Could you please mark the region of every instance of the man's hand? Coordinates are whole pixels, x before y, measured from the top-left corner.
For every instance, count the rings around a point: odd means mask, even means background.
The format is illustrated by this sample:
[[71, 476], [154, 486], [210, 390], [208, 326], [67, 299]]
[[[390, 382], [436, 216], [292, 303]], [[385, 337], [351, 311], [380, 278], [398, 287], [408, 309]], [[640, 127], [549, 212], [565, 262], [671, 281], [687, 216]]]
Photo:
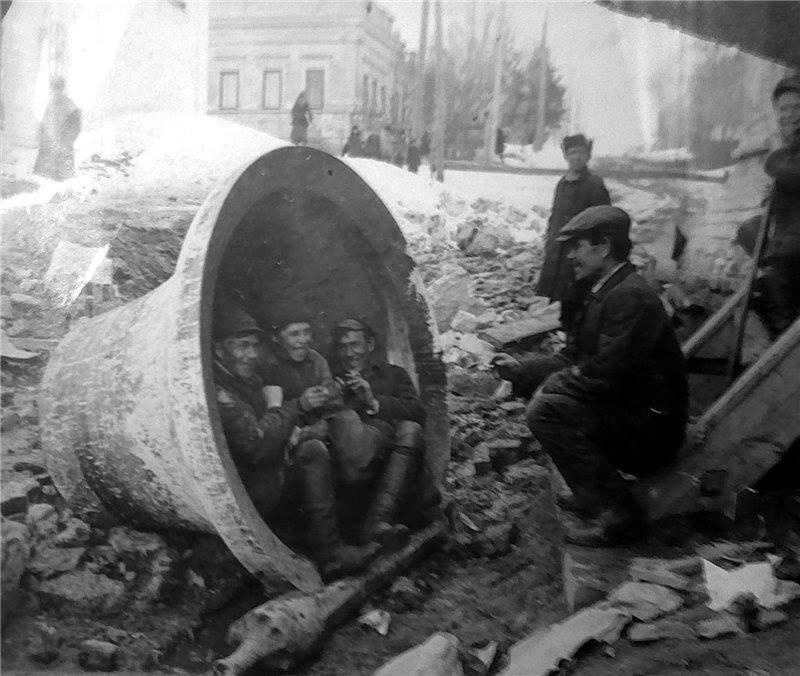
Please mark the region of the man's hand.
[[518, 377], [522, 366], [518, 360], [511, 356], [505, 353], [499, 353], [492, 358], [491, 363], [492, 367], [496, 370], [501, 379], [513, 381]]
[[375, 408], [376, 400], [370, 386], [369, 382], [357, 371], [350, 371], [344, 375], [345, 386], [368, 408]]
[[329, 398], [329, 394], [328, 389], [324, 386], [318, 385], [306, 389], [299, 398], [299, 407], [305, 412], [324, 406]]

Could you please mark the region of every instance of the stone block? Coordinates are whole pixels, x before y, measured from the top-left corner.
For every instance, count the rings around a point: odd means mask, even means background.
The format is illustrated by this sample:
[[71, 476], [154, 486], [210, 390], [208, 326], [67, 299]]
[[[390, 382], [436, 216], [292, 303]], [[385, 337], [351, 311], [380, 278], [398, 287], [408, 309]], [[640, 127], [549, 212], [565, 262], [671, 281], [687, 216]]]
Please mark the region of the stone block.
[[452, 330], [463, 333], [474, 333], [477, 329], [478, 325], [477, 318], [474, 314], [462, 310], [458, 310], [451, 323]]
[[32, 478], [18, 478], [20, 479], [4, 482], [2, 489], [2, 500], [0, 508], [3, 516], [9, 516], [15, 514], [24, 514], [28, 512], [30, 503], [40, 496], [40, 489], [39, 482]]
[[28, 528], [24, 525], [3, 518], [1, 531], [2, 543], [2, 557], [0, 561], [0, 585], [1, 591], [0, 606], [3, 622], [14, 612], [18, 604], [18, 592], [20, 580], [25, 570], [29, 560], [31, 551], [31, 540]]
[[77, 568], [87, 549], [81, 547], [63, 548], [56, 548], [45, 546], [39, 546], [32, 560], [29, 562], [27, 570], [38, 577], [45, 579], [53, 578], [61, 574], [73, 571]]
[[33, 533], [40, 539], [49, 538], [56, 535], [58, 528], [58, 514], [53, 506], [47, 503], [38, 503], [30, 506], [28, 514], [30, 526]]
[[424, 643], [408, 650], [395, 657], [376, 671], [374, 676], [408, 676], [412, 674], [424, 674], [428, 676], [463, 676], [463, 671], [459, 658], [459, 640], [451, 634], [445, 633], [437, 633], [432, 636]]
[[119, 605], [125, 594], [125, 585], [121, 582], [84, 570], [67, 573], [56, 578], [42, 582], [35, 587], [35, 591], [43, 606], [57, 610], [63, 608], [71, 613], [77, 611], [88, 612], [109, 612]]
[[80, 644], [78, 656], [78, 662], [81, 667], [88, 671], [95, 671], [110, 672], [116, 670], [119, 650], [118, 646], [108, 642], [97, 640], [86, 640]]

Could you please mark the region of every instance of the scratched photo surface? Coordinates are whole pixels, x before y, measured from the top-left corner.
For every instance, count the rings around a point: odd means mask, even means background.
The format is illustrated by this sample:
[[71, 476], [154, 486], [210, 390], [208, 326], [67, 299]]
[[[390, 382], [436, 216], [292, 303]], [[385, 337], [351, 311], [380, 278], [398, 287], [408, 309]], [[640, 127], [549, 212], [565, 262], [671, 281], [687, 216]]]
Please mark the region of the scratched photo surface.
[[800, 479], [800, 2], [580, 0], [2, 0], [0, 32], [0, 276], [2, 575], [2, 670], [11, 673], [121, 673], [544, 675], [566, 667], [577, 674], [800, 673]]

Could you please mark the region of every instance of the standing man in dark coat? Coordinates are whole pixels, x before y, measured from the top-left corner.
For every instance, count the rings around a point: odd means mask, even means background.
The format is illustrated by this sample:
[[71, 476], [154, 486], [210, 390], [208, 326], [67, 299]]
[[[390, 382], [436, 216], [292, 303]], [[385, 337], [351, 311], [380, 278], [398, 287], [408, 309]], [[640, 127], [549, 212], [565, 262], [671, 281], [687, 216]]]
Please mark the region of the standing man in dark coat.
[[60, 77], [55, 77], [51, 82], [51, 97], [46, 107], [42, 121], [39, 126], [39, 150], [34, 167], [34, 173], [60, 181], [70, 177], [74, 174], [74, 143], [81, 129], [81, 113], [72, 100], [64, 93], [65, 81]]
[[561, 302], [561, 325], [568, 332], [574, 327], [575, 317], [581, 306], [581, 300], [585, 290], [581, 284], [576, 285], [572, 267], [566, 260], [566, 252], [557, 240], [561, 230], [568, 221], [588, 207], [610, 204], [610, 197], [601, 178], [591, 173], [587, 167], [591, 154], [593, 143], [581, 134], [564, 137], [561, 148], [568, 165], [568, 171], [557, 184], [547, 230], [545, 246], [545, 257], [536, 290], [537, 294]]
[[291, 134], [291, 141], [296, 145], [305, 145], [307, 142], [307, 130], [312, 118], [307, 95], [305, 91], [301, 91], [294, 104], [291, 113], [291, 123], [292, 127]]
[[268, 401], [268, 397], [274, 397], [257, 373], [257, 351], [263, 332], [249, 315], [237, 308], [226, 308], [214, 317], [214, 377], [219, 414], [231, 457], [254, 505], [264, 520], [277, 521], [278, 528], [298, 530], [292, 522], [298, 511], [305, 516], [304, 544], [318, 565], [322, 577], [326, 580], [354, 573], [363, 568], [380, 548], [375, 543], [360, 548], [344, 544], [339, 532], [329, 456], [325, 445], [316, 438], [302, 438], [298, 427], [301, 422], [301, 405], [296, 401]]
[[407, 159], [408, 171], [412, 173], [417, 173], [419, 168], [421, 159], [420, 156], [420, 152], [415, 140], [412, 138], [408, 146], [407, 155]]
[[765, 171], [774, 179], [766, 243], [759, 261], [759, 272], [753, 290], [753, 306], [774, 340], [795, 321], [800, 313], [800, 76], [796, 75], [782, 79], [775, 88], [772, 99], [783, 145], [768, 156], [765, 165]]
[[[341, 388], [346, 409], [334, 415], [330, 421], [334, 452], [340, 478], [363, 520], [361, 542], [384, 541], [408, 532], [399, 522], [412, 511], [419, 515], [439, 504], [440, 495], [426, 466], [423, 432], [426, 411], [408, 373], [402, 368], [375, 357], [375, 334], [365, 322], [350, 318], [340, 322], [333, 330], [334, 366], [335, 377]], [[361, 504], [366, 497], [368, 505]]]
[[493, 361], [501, 377], [513, 383], [519, 396], [533, 396], [527, 410], [527, 422], [573, 491], [576, 500], [569, 505], [566, 538], [576, 544], [593, 545], [612, 544], [639, 535], [644, 522], [621, 471], [641, 478], [671, 463], [683, 442], [688, 409], [688, 391], [684, 359], [673, 328], [657, 295], [628, 261], [630, 217], [624, 210], [609, 206], [597, 206], [584, 210], [562, 229], [557, 240], [566, 244], [566, 260], [573, 267], [576, 279], [591, 286], [566, 348], [556, 356], [537, 356], [522, 362], [502, 353]]

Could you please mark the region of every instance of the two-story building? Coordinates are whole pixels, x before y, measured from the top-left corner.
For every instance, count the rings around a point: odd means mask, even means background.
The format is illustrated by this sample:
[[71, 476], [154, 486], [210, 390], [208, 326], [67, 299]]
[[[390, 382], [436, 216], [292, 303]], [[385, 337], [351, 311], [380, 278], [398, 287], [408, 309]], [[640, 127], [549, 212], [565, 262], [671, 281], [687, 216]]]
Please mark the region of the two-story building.
[[252, 1], [216, 2], [210, 5], [209, 78], [208, 112], [286, 139], [290, 136], [292, 107], [299, 93], [306, 90], [313, 118], [308, 131], [309, 142], [333, 152], [340, 152], [353, 124], [358, 124], [365, 132], [376, 131], [386, 125], [407, 126], [412, 84], [403, 42], [392, 30], [393, 17], [376, 3], [368, 0], [283, 2]]

